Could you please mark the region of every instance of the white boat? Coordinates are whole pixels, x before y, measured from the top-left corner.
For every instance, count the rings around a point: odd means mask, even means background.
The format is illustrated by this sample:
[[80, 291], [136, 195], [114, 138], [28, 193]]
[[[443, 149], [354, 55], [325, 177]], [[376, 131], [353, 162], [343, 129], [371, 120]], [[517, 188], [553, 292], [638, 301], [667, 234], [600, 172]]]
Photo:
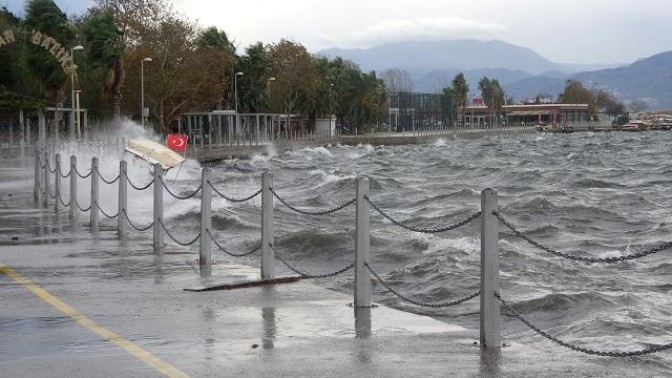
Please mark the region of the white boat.
[[183, 156], [163, 145], [146, 139], [130, 139], [125, 147], [125, 150], [146, 161], [153, 165], [156, 164], [160, 164], [164, 170], [167, 170], [182, 164], [186, 160]]

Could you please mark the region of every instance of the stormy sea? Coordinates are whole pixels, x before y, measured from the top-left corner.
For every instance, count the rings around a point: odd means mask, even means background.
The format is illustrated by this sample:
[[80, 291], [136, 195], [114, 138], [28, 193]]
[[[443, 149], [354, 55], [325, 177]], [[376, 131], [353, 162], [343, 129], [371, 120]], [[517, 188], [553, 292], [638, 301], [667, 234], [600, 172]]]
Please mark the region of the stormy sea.
[[[260, 189], [262, 172], [272, 172], [275, 193], [292, 207], [311, 212], [337, 208], [354, 198], [356, 181], [360, 175], [370, 178], [370, 200], [391, 218], [403, 224], [424, 229], [437, 229], [457, 223], [479, 212], [481, 191], [489, 187], [497, 190], [501, 216], [523, 234], [548, 249], [570, 256], [594, 258], [615, 258], [648, 251], [672, 240], [672, 134], [668, 131], [555, 134], [535, 133], [484, 137], [479, 139], [439, 139], [432, 144], [387, 147], [331, 145], [211, 164], [212, 182], [217, 190], [233, 199], [247, 197]], [[512, 308], [541, 330], [569, 344], [588, 349], [627, 352], [672, 343], [672, 301], [669, 295], [672, 284], [672, 250], [662, 250], [637, 258], [611, 263], [586, 263], [557, 256], [530, 244], [500, 223], [500, 266], [501, 295]], [[396, 292], [421, 303], [437, 304], [462, 298], [480, 290], [480, 219], [448, 232], [428, 234], [405, 230], [371, 209], [371, 268]], [[328, 215], [302, 215], [275, 199], [275, 249], [292, 268], [305, 274], [320, 275], [340, 270], [354, 261], [355, 207], [351, 205]], [[260, 196], [242, 203], [228, 201], [215, 193], [213, 197], [213, 235], [228, 252], [244, 254], [260, 244]], [[456, 306], [438, 309], [413, 305], [378, 284], [374, 285], [374, 302], [477, 330], [479, 324], [479, 299], [473, 299]], [[179, 201], [166, 195], [166, 226], [181, 240], [192, 239], [199, 231], [200, 197]], [[503, 338], [550, 349], [561, 348], [514, 318], [504, 318]], [[171, 191], [185, 196], [200, 186], [200, 167], [192, 161], [166, 179]], [[151, 222], [151, 191], [133, 192], [129, 215], [138, 225]], [[353, 293], [353, 271], [335, 277], [315, 280], [316, 284], [338, 292]], [[215, 261], [231, 261], [258, 267], [259, 253], [236, 259], [215, 248]], [[132, 165], [130, 179], [139, 185], [151, 178], [145, 169]], [[664, 369], [672, 367], [668, 351], [653, 355], [650, 361]], [[100, 165], [103, 175], [112, 176], [119, 169], [115, 162]], [[114, 211], [116, 189], [109, 189], [110, 201], [105, 203], [106, 211]], [[291, 270], [277, 260], [277, 274], [292, 274]]]

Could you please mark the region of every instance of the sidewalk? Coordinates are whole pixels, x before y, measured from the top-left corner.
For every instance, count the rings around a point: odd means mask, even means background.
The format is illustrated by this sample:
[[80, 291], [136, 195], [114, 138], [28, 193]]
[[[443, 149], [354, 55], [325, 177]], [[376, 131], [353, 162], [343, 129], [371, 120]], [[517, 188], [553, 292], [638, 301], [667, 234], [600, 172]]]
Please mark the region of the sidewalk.
[[614, 377], [664, 376], [654, 358], [621, 360], [586, 356], [565, 350], [547, 341], [532, 348], [508, 340], [500, 355], [485, 354], [474, 344], [478, 339], [477, 323], [471, 331], [426, 317], [395, 310], [382, 306], [357, 312], [349, 305], [353, 296], [326, 290], [306, 281], [279, 285], [193, 293], [184, 289], [204, 285], [259, 277], [256, 269], [220, 261], [213, 265], [213, 277], [202, 281], [198, 273], [197, 252], [168, 247], [162, 256], [153, 255], [150, 235], [135, 235], [123, 246], [112, 231], [103, 229], [96, 239], [81, 225], [73, 230], [65, 214], [57, 218], [52, 209], [37, 208], [32, 198], [32, 167], [24, 169], [1, 168], [0, 191], [0, 377], [153, 377], [165, 375], [203, 377]]

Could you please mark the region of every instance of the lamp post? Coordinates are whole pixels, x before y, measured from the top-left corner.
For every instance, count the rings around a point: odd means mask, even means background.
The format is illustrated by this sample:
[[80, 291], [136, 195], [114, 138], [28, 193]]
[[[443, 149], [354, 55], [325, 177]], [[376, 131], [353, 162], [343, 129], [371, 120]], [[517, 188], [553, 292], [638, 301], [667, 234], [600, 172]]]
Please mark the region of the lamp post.
[[239, 133], [239, 123], [238, 106], [237, 85], [237, 77], [245, 74], [242, 72], [236, 72], [234, 78], [234, 98], [235, 104], [236, 124], [236, 134]]
[[[70, 49], [70, 54], [73, 60], [73, 64], [71, 68], [70, 74], [71, 78], [71, 101], [70, 124], [70, 129], [71, 139], [74, 140], [75, 136], [75, 74], [78, 66], [74, 64], [74, 51], [79, 51], [84, 49], [84, 47], [80, 45], [76, 45]], [[58, 131], [55, 132], [58, 133]]]
[[267, 81], [268, 98], [269, 100], [269, 109], [270, 107], [271, 93], [270, 86], [271, 82], [273, 82], [277, 79], [274, 77], [270, 77]]
[[141, 65], [141, 125], [144, 129], [145, 112], [144, 99], [144, 63], [147, 62], [152, 62], [152, 58], [147, 57], [143, 59], [142, 58]]

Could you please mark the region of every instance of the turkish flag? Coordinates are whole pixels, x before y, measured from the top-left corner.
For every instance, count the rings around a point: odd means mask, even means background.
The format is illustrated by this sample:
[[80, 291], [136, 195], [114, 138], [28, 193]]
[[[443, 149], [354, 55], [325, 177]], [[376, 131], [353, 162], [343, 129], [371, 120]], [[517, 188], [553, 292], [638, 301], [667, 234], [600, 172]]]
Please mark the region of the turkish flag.
[[167, 134], [167, 147], [175, 151], [180, 152], [185, 152], [187, 148], [188, 135], [183, 134]]

